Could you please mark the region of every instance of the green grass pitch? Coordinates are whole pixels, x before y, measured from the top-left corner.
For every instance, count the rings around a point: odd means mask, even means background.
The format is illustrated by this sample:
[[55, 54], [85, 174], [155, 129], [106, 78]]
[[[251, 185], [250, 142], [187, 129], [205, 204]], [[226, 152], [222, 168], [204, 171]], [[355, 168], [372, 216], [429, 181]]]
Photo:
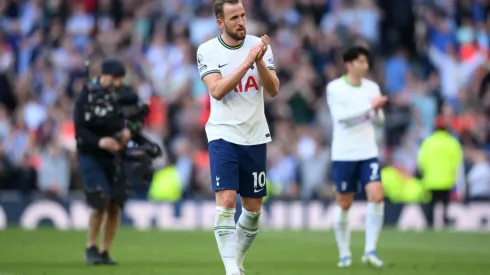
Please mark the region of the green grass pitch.
[[[378, 252], [387, 265], [381, 269], [375, 269], [359, 263], [364, 244], [364, 234], [360, 232], [353, 233], [352, 248], [354, 262], [352, 267], [345, 269], [336, 268], [337, 252], [332, 232], [287, 231], [283, 232], [265, 231], [260, 233], [246, 260], [247, 274], [266, 275], [272, 274], [291, 275], [318, 275], [322, 274], [337, 275], [379, 274], [394, 275], [490, 275], [490, 233], [425, 232], [421, 233], [386, 230], [381, 235]], [[130, 229], [122, 229], [118, 235], [112, 253], [113, 257], [120, 262], [119, 266], [112, 267], [102, 266], [85, 266], [83, 262], [84, 232], [61, 232], [50, 229], [42, 229], [35, 231], [24, 231], [17, 229], [0, 230], [0, 275], [106, 275], [110, 274], [125, 275], [133, 274], [142, 275], [158, 274], [173, 275], [223, 275], [224, 271], [218, 253], [212, 232], [194, 231], [171, 232], [167, 231], [145, 231], [141, 232]]]

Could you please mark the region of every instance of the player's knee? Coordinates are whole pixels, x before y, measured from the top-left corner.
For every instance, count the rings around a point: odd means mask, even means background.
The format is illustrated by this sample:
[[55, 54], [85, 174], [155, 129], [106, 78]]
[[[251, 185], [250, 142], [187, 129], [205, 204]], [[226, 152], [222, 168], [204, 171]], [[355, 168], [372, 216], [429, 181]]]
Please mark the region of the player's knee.
[[223, 190], [216, 193], [216, 202], [218, 206], [221, 206], [227, 208], [235, 208], [236, 206], [236, 191], [232, 190]]
[[242, 197], [242, 207], [248, 211], [250, 212], [259, 213], [261, 212], [263, 202], [263, 198], [250, 198]]
[[384, 192], [383, 187], [381, 182], [373, 182], [369, 184], [368, 184], [366, 188], [366, 190], [368, 201], [376, 203], [380, 203], [384, 201]]
[[354, 199], [354, 194], [352, 193], [344, 193], [346, 194], [337, 193], [336, 195], [336, 199], [337, 205], [343, 209], [343, 210], [347, 210], [350, 209]]
[[219, 205], [220, 206], [221, 206], [228, 208], [235, 208], [236, 206], [236, 199], [228, 198], [224, 198]]
[[349, 210], [352, 204], [352, 201], [347, 199], [343, 199], [345, 200], [337, 200], [337, 205], [344, 210]]

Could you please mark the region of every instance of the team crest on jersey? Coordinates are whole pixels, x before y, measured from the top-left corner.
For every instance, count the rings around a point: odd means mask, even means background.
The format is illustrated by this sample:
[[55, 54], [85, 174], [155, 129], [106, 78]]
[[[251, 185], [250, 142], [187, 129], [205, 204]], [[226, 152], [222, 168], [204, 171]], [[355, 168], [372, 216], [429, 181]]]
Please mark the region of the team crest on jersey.
[[269, 60], [268, 58], [268, 62], [270, 65], [274, 65], [274, 64], [272, 56]]

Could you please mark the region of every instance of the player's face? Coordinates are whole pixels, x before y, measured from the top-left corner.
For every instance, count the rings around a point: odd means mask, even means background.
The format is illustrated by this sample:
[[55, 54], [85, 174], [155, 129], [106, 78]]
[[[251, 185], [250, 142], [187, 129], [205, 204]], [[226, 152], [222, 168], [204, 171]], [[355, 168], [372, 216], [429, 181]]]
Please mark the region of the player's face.
[[224, 14], [222, 19], [218, 19], [218, 23], [221, 29], [222, 29], [226, 32], [228, 36], [237, 41], [242, 40], [246, 37], [246, 19], [245, 12], [244, 8], [242, 4], [224, 4], [223, 9], [223, 14]]
[[369, 62], [368, 58], [364, 55], [360, 55], [358, 58], [353, 61], [349, 63], [348, 68], [349, 72], [351, 72], [358, 76], [363, 77], [367, 75], [369, 70]]

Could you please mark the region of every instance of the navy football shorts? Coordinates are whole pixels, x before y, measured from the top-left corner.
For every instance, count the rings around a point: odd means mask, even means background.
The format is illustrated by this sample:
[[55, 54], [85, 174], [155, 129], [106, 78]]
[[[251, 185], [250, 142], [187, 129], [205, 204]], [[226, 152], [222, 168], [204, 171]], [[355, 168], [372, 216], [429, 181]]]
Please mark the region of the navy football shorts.
[[362, 191], [366, 185], [372, 182], [381, 181], [380, 172], [381, 168], [377, 157], [360, 161], [332, 161], [332, 174], [334, 183], [336, 187], [336, 191], [340, 193], [356, 193]]
[[236, 190], [242, 197], [259, 198], [267, 196], [266, 183], [266, 144], [253, 145], [247, 146], [234, 144], [220, 139], [209, 142], [208, 148], [210, 161], [212, 189], [216, 192], [222, 190]]

